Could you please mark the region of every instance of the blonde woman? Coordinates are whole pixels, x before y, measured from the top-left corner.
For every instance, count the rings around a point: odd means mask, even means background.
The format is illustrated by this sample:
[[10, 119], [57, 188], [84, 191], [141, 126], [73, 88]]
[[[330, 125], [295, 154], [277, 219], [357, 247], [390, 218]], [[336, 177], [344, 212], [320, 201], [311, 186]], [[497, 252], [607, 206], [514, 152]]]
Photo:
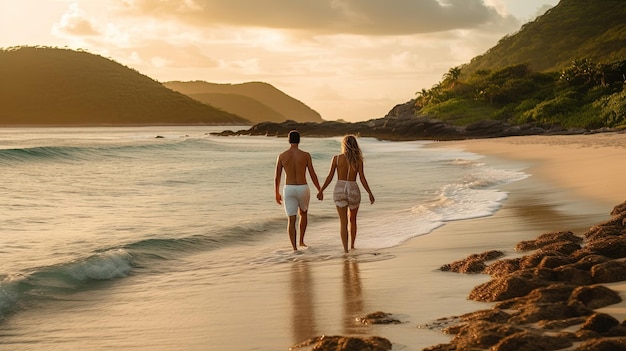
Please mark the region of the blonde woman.
[[357, 215], [361, 199], [360, 189], [356, 181], [357, 175], [362, 185], [369, 195], [370, 203], [373, 204], [375, 199], [370, 189], [364, 173], [363, 164], [363, 157], [355, 136], [353, 135], [346, 135], [342, 140], [342, 153], [333, 157], [331, 164], [329, 173], [325, 182], [319, 191], [317, 196], [319, 200], [323, 200], [323, 192], [332, 181], [336, 171], [338, 179], [333, 192], [333, 199], [335, 203], [340, 220], [340, 234], [345, 253], [348, 253], [348, 219], [350, 223], [350, 238], [351, 236], [350, 248], [354, 250], [354, 246], [357, 233]]

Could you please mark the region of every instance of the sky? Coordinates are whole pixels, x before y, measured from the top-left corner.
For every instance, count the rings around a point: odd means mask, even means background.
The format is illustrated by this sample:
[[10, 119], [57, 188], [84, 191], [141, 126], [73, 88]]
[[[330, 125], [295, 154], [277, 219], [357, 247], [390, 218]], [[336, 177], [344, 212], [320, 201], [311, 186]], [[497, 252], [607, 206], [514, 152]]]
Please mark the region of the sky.
[[326, 120], [360, 121], [383, 117], [396, 105], [404, 103], [415, 97], [415, 93], [438, 83], [449, 69], [466, 63], [495, 45], [505, 35], [515, 33], [523, 25], [557, 4], [559, 0], [0, 0], [0, 48], [19, 46], [45, 46], [80, 49], [112, 59], [160, 82], [200, 80], [215, 83], [266, 82], [313, 108]]

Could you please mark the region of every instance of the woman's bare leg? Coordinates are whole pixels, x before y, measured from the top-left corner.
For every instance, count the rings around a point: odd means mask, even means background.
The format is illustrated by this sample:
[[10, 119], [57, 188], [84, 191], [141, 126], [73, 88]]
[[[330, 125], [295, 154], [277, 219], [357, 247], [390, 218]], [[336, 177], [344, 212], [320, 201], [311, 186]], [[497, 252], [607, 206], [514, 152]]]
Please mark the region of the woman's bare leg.
[[357, 234], [357, 215], [358, 211], [358, 207], [354, 209], [350, 209], [349, 214], [350, 225], [351, 243], [351, 249], [355, 249], [355, 241]]
[[337, 211], [339, 216], [340, 222], [340, 235], [344, 249], [344, 253], [348, 253], [348, 208], [347, 206], [345, 207], [337, 207]]

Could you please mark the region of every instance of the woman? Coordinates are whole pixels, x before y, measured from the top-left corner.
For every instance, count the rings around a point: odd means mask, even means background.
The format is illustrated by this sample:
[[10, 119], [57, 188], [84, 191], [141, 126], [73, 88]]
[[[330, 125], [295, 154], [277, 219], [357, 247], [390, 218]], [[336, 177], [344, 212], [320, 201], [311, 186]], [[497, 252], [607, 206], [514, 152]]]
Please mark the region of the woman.
[[360, 189], [356, 181], [358, 175], [361, 183], [369, 195], [370, 203], [373, 204], [375, 200], [365, 177], [363, 167], [363, 157], [355, 136], [353, 135], [345, 135], [342, 141], [342, 153], [333, 157], [327, 179], [317, 195], [318, 199], [323, 200], [323, 192], [333, 179], [335, 172], [337, 172], [338, 179], [333, 194], [333, 199], [337, 208], [338, 213], [340, 220], [340, 233], [345, 253], [348, 253], [348, 216], [350, 223], [351, 244], [349, 248], [354, 249], [354, 245], [357, 233], [357, 215], [361, 199]]

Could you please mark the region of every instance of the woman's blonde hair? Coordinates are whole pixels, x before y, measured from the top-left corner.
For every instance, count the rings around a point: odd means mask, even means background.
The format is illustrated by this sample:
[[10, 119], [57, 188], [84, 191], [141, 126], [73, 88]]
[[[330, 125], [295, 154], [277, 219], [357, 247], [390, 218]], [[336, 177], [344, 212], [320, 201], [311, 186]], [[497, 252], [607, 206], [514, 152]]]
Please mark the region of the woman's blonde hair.
[[354, 170], [358, 170], [358, 166], [363, 159], [362, 153], [357, 141], [356, 137], [353, 135], [345, 135], [342, 140], [342, 152], [346, 157], [349, 163]]

